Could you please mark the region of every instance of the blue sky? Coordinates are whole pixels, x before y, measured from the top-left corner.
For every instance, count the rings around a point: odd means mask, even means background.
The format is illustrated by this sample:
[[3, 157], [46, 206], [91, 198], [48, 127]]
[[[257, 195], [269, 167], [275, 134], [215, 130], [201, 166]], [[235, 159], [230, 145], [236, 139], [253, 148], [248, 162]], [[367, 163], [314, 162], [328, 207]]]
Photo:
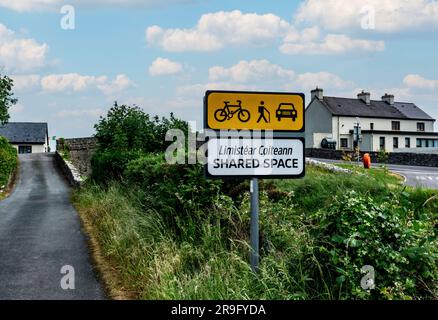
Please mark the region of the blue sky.
[[[16, 82], [15, 93], [20, 103], [13, 108], [11, 121], [49, 121], [50, 135], [61, 137], [79, 137], [93, 134], [93, 126], [116, 99], [120, 103], [137, 104], [150, 114], [167, 115], [172, 112], [186, 120], [198, 121], [201, 128], [203, 94], [207, 89], [266, 90], [304, 92], [308, 96], [310, 90], [316, 86], [323, 87], [325, 95], [353, 97], [362, 89], [370, 91], [373, 99], [378, 99], [386, 92], [395, 94], [395, 101], [407, 101], [416, 103], [432, 116], [438, 119], [438, 3], [427, 0], [352, 0], [347, 2], [339, 0], [275, 1], [247, 0], [222, 1], [174, 0], [163, 1], [153, 0], [80, 0], [65, 2], [61, 0], [0, 0], [0, 65], [3, 69], [2, 73], [12, 76]], [[67, 2], [75, 9], [75, 27], [72, 31], [61, 28], [60, 21], [65, 15], [59, 11]]]

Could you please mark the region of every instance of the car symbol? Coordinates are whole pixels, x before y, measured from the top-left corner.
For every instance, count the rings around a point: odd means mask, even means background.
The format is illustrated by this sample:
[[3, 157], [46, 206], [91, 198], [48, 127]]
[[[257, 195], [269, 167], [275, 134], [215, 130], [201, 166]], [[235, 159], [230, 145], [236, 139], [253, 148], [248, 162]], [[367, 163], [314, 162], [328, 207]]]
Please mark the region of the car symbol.
[[297, 112], [293, 104], [291, 103], [281, 103], [276, 111], [276, 116], [279, 122], [283, 118], [291, 118], [293, 122], [294, 121], [295, 121], [297, 117]]

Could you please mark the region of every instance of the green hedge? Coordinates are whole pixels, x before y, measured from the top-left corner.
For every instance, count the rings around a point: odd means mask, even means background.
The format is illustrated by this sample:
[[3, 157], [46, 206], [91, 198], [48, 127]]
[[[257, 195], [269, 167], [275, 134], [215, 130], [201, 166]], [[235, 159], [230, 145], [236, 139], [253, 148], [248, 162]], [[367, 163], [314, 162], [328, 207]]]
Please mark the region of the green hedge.
[[10, 176], [17, 166], [18, 162], [17, 152], [16, 149], [11, 146], [6, 138], [0, 136], [0, 188], [8, 183]]

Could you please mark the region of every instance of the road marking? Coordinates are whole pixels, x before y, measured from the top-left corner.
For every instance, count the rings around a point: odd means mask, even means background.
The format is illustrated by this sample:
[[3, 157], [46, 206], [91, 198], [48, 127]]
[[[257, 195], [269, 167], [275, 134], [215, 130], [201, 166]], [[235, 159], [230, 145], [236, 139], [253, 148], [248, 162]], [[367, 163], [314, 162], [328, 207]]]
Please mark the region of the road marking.
[[429, 176], [416, 176], [415, 179], [420, 180], [429, 180], [431, 181], [438, 180], [438, 175], [437, 177]]

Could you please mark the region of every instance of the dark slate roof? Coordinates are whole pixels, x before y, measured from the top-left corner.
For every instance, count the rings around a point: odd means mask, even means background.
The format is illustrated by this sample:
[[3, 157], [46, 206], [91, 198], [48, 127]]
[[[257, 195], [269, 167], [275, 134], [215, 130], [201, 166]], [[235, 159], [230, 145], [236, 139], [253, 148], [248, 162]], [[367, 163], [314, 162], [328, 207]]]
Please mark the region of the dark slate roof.
[[394, 105], [397, 109], [409, 118], [418, 119], [434, 120], [433, 118], [426, 113], [413, 103], [395, 102]]
[[48, 127], [47, 123], [37, 123], [15, 122], [5, 124], [4, 126], [0, 126], [0, 135], [5, 137], [12, 143], [25, 143], [44, 144], [48, 135]]
[[431, 120], [435, 120], [414, 104], [412, 103], [408, 103], [394, 102], [394, 107], [383, 101], [375, 100], [371, 100], [370, 105], [366, 105], [362, 100], [350, 98], [330, 97], [324, 96], [323, 103], [333, 115], [341, 116], [362, 117], [390, 118], [399, 119]]

